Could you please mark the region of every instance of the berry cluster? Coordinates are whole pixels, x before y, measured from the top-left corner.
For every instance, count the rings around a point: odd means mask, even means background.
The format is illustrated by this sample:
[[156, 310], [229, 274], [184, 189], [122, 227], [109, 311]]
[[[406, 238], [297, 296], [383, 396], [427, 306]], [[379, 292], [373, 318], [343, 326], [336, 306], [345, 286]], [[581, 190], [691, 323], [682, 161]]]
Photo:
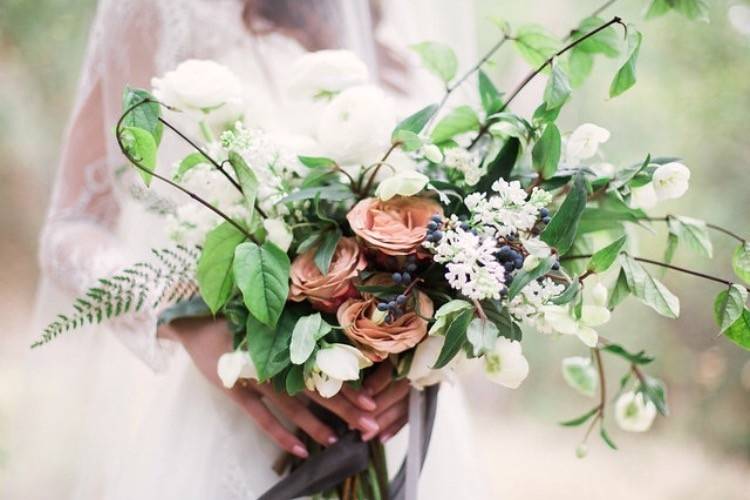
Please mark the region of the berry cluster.
[[444, 235], [443, 231], [441, 230], [443, 226], [443, 219], [441, 215], [435, 213], [431, 218], [427, 225], [426, 241], [434, 243], [438, 243], [442, 239]]
[[392, 321], [404, 313], [404, 308], [409, 296], [409, 287], [418, 268], [416, 257], [415, 255], [410, 255], [406, 257], [404, 265], [402, 269], [393, 273], [391, 277], [394, 283], [397, 285], [407, 286], [405, 293], [381, 298], [376, 307], [380, 312], [389, 312], [386, 321]]

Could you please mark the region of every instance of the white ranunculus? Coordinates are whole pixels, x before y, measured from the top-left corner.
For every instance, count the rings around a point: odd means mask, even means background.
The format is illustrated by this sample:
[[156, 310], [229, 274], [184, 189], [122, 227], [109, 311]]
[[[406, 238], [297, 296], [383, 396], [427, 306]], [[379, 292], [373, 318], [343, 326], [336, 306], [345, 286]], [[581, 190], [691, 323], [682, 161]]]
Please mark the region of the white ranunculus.
[[317, 137], [325, 155], [335, 160], [342, 165], [368, 165], [377, 161], [390, 145], [390, 135], [395, 125], [395, 118], [392, 102], [375, 86], [365, 85], [348, 88], [332, 99], [321, 114], [317, 130]]
[[411, 383], [411, 385], [420, 390], [428, 386], [443, 382], [450, 379], [456, 366], [461, 358], [460, 355], [455, 357], [444, 368], [436, 369], [432, 368], [437, 360], [445, 342], [445, 337], [441, 335], [428, 336], [416, 346], [407, 376]]
[[621, 395], [618, 399], [615, 405], [615, 419], [621, 429], [630, 432], [644, 432], [650, 429], [656, 416], [657, 410], [654, 404], [650, 401], [645, 400], [643, 393], [637, 393], [630, 391]]
[[293, 233], [287, 224], [280, 218], [273, 218], [263, 220], [263, 226], [267, 233], [267, 239], [273, 243], [285, 252], [288, 250], [293, 240]]
[[291, 98], [311, 98], [328, 94], [334, 94], [351, 87], [367, 83], [369, 77], [367, 65], [352, 52], [347, 50], [323, 50], [303, 55], [293, 62], [290, 69], [291, 78], [288, 87], [288, 92]]
[[549, 305], [544, 307], [543, 321], [546, 327], [558, 333], [566, 335], [576, 335], [587, 347], [595, 347], [598, 342], [598, 333], [594, 328], [608, 322], [611, 317], [611, 313], [607, 307], [607, 290], [603, 284], [597, 283], [592, 292], [590, 301], [584, 303], [581, 309], [581, 315], [580, 319], [573, 317], [568, 306]]
[[429, 178], [425, 175], [412, 170], [407, 170], [388, 177], [380, 183], [376, 191], [376, 195], [383, 201], [387, 201], [397, 195], [404, 196], [411, 196], [415, 195], [423, 190], [429, 181]]
[[219, 359], [217, 365], [217, 373], [225, 388], [232, 388], [239, 378], [250, 379], [257, 379], [258, 374], [256, 368], [251, 359], [248, 352], [239, 350], [223, 354]]
[[666, 200], [679, 198], [685, 194], [689, 188], [690, 170], [684, 165], [678, 162], [670, 162], [656, 168], [653, 175], [652, 180], [653, 188], [659, 200]]
[[528, 374], [529, 370], [529, 366], [527, 361], [522, 352], [522, 348], [520, 342], [510, 340], [505, 337], [498, 337], [493, 350], [484, 355], [484, 366], [486, 375], [491, 381], [509, 388], [515, 389], [524, 381]]
[[641, 209], [649, 209], [654, 207], [658, 203], [659, 199], [657, 195], [652, 182], [646, 184], [641, 186], [631, 188], [631, 195], [630, 204], [632, 208]]
[[442, 162], [444, 157], [439, 147], [433, 144], [425, 144], [420, 151], [423, 157], [429, 161], [438, 164]]
[[213, 61], [205, 60], [190, 59], [181, 63], [172, 71], [166, 73], [162, 78], [152, 78], [153, 95], [159, 100], [184, 112], [198, 114], [207, 119], [212, 123], [224, 123], [237, 118], [241, 115], [244, 102], [242, 85], [238, 77], [228, 68]]
[[357, 380], [361, 369], [371, 366], [372, 362], [354, 347], [346, 344], [334, 343], [320, 349], [316, 352], [315, 367], [312, 373], [311, 380], [305, 382], [309, 389], [313, 387], [324, 397], [329, 398], [338, 393], [344, 381]]
[[576, 162], [576, 161], [590, 158], [594, 156], [598, 150], [600, 144], [607, 142], [610, 137], [610, 132], [602, 127], [589, 123], [584, 123], [577, 128], [566, 141], [566, 157], [568, 162]]

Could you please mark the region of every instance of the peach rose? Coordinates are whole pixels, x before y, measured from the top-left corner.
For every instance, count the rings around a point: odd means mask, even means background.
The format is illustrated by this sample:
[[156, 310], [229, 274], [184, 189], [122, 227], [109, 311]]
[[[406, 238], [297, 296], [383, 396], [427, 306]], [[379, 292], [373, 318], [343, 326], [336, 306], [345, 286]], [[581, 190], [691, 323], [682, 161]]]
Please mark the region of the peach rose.
[[306, 299], [318, 310], [332, 313], [336, 311], [339, 305], [347, 299], [357, 294], [352, 280], [368, 265], [365, 258], [354, 238], [345, 237], [340, 239], [333, 256], [327, 274], [323, 275], [317, 267], [314, 261], [315, 249], [311, 249], [295, 258], [290, 270], [291, 283], [289, 300], [300, 302]]
[[443, 214], [442, 208], [435, 200], [419, 197], [402, 197], [398, 196], [383, 202], [376, 198], [367, 198], [356, 204], [346, 216], [354, 233], [362, 239], [367, 245], [388, 255], [396, 256], [413, 254], [419, 250], [426, 233], [426, 227], [432, 215]]
[[[428, 321], [422, 318], [430, 318], [433, 314], [433, 304], [430, 298], [425, 294], [414, 290], [411, 294], [416, 294], [419, 305], [419, 316], [414, 309], [414, 300], [409, 300], [405, 311], [399, 316], [389, 322], [384, 319], [385, 314], [377, 310], [378, 300], [373, 296], [349, 299], [338, 308], [337, 318], [345, 333], [366, 356], [375, 362], [381, 361], [389, 355], [405, 351], [417, 345], [427, 335]], [[374, 281], [369, 279], [368, 284], [375, 284], [383, 280], [378, 279]]]

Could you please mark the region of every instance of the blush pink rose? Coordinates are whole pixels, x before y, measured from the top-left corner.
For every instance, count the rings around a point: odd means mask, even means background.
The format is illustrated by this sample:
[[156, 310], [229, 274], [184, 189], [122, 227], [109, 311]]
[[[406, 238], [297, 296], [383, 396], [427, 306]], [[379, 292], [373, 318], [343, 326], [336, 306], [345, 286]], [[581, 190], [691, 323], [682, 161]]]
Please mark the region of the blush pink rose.
[[443, 215], [442, 207], [435, 201], [427, 198], [417, 197], [401, 197], [397, 196], [387, 201], [382, 201], [376, 198], [363, 199], [353, 207], [347, 215], [348, 220], [353, 231], [366, 245], [387, 255], [398, 256], [413, 254], [420, 250], [426, 234], [426, 227], [431, 217], [436, 214]]
[[353, 281], [360, 271], [364, 270], [367, 265], [365, 258], [354, 238], [345, 237], [340, 239], [333, 256], [327, 274], [323, 275], [314, 262], [315, 249], [311, 249], [296, 257], [291, 266], [290, 272], [291, 282], [289, 299], [298, 302], [307, 300], [318, 310], [331, 313], [335, 312], [341, 303], [351, 297], [358, 296]]
[[[401, 315], [389, 322], [382, 320], [383, 313], [377, 310], [377, 299], [372, 296], [349, 299], [338, 308], [337, 315], [338, 320], [348, 338], [370, 359], [375, 362], [381, 361], [391, 354], [400, 353], [416, 346], [427, 334], [428, 322], [425, 318], [431, 318], [433, 314], [433, 304], [430, 298], [425, 294], [415, 290], [410, 293], [416, 297], [407, 301], [405, 310]], [[380, 274], [366, 283], [368, 284], [380, 284], [385, 281]], [[417, 303], [419, 315], [415, 309]]]

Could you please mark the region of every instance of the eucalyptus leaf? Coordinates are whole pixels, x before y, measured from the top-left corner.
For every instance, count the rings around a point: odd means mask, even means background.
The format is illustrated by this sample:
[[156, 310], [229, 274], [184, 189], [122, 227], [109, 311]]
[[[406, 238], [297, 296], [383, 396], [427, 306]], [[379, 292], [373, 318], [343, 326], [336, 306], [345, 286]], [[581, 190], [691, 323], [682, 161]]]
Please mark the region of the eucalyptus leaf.
[[748, 298], [748, 293], [746, 288], [737, 284], [732, 284], [729, 288], [720, 292], [716, 298], [714, 304], [714, 317], [722, 333], [734, 324], [740, 317], [745, 309], [745, 305]]
[[660, 314], [667, 317], [675, 319], [679, 316], [680, 308], [679, 299], [670, 292], [661, 282], [650, 275], [641, 265], [641, 264], [628, 255], [623, 255], [622, 262], [622, 268], [626, 277], [628, 287], [632, 293], [646, 305], [650, 307]]
[[244, 302], [250, 312], [259, 322], [271, 327], [275, 326], [285, 305], [289, 289], [289, 276], [290, 262], [286, 253], [268, 240], [260, 246], [253, 242], [246, 242], [239, 245], [235, 250], [233, 268], [234, 279], [243, 295]]
[[231, 294], [234, 282], [232, 270], [234, 258], [235, 248], [246, 239], [245, 235], [228, 222], [224, 222], [209, 232], [206, 237], [197, 265], [196, 276], [201, 296], [214, 314], [219, 311], [229, 298]]

